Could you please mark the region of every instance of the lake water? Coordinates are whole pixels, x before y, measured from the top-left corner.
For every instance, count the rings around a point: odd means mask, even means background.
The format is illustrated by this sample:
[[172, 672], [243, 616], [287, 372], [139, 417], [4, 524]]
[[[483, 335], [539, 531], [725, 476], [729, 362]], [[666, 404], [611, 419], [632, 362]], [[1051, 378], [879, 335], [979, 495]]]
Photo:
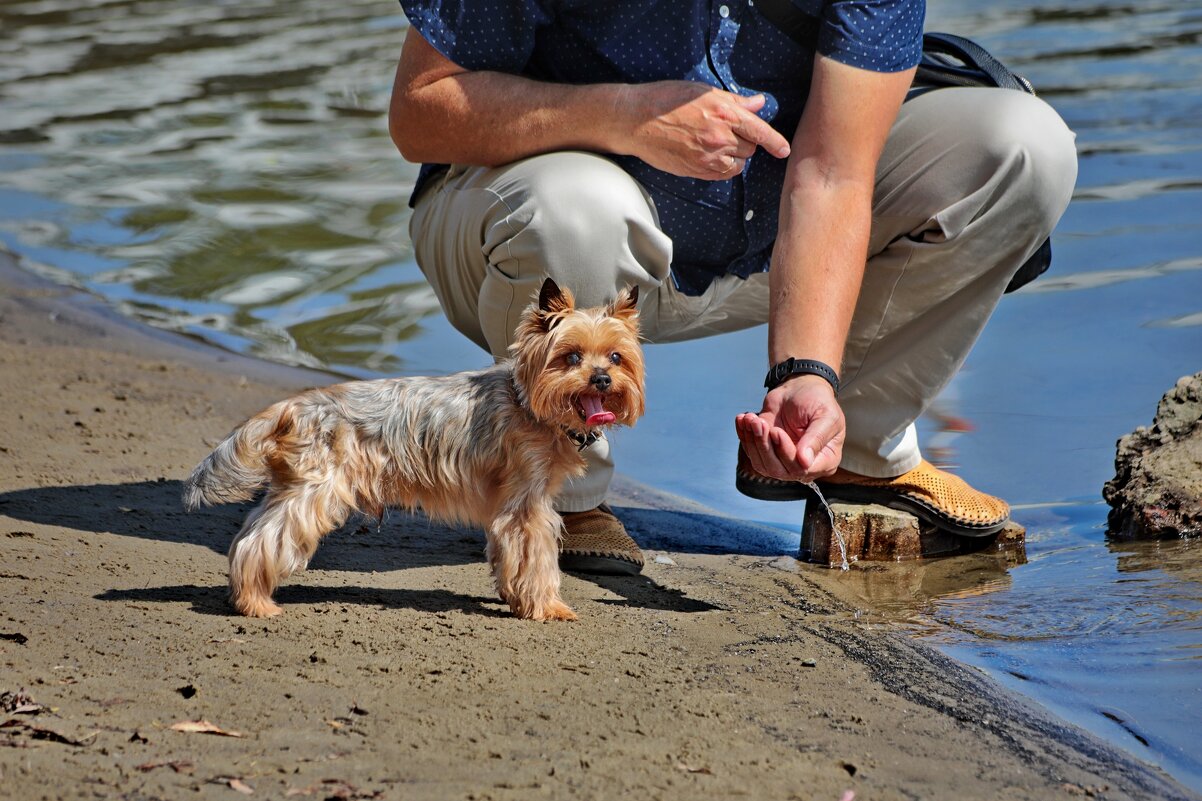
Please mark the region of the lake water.
[[[1078, 133], [1080, 177], [1076, 196], [1056, 235], [1053, 272], [1005, 302], [923, 433], [928, 453], [1015, 504], [1015, 517], [1030, 528], [1025, 565], [980, 555], [843, 575], [863, 602], [865, 620], [901, 625], [1202, 791], [1202, 541], [1124, 544], [1107, 541], [1100, 487], [1111, 475], [1116, 437], [1151, 419], [1158, 398], [1181, 376], [1202, 366], [1202, 3], [938, 0], [930, 3], [927, 29], [970, 34], [1027, 76]], [[484, 365], [486, 359], [443, 321], [406, 242], [407, 196], [417, 169], [398, 158], [386, 134], [384, 112], [406, 21], [391, 2], [186, 3], [175, 0], [41, 0], [0, 4], [0, 241], [33, 271], [98, 292], [130, 316], [275, 361], [325, 367], [351, 376], [446, 372]], [[764, 330], [648, 350], [650, 411], [635, 431], [617, 436], [621, 471], [641, 481], [698, 500], [727, 513], [781, 526], [781, 553], [795, 549], [801, 505], [756, 503], [735, 493], [733, 415], [759, 403]]]

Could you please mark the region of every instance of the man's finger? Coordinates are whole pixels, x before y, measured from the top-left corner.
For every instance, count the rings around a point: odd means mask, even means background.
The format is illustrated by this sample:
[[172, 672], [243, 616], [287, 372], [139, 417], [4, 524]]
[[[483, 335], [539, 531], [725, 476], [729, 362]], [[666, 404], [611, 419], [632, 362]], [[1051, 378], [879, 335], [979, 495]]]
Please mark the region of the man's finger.
[[755, 415], [746, 415], [746, 426], [740, 430], [740, 436], [744, 449], [757, 472], [767, 476], [785, 479], [789, 478], [792, 472], [777, 456], [774, 444], [772, 440], [774, 428]]
[[739, 105], [752, 112], [757, 112], [766, 104], [766, 97], [761, 92], [754, 95], [748, 96], [731, 93], [731, 95]]
[[798, 451], [791, 438], [783, 429], [776, 428], [771, 431], [771, 438], [775, 453], [779, 461], [787, 468], [792, 468], [789, 472], [794, 474], [806, 472], [802, 469], [798, 469], [797, 461]]
[[732, 126], [733, 132], [742, 139], [762, 147], [772, 155], [778, 158], [786, 158], [790, 152], [789, 142], [778, 132], [767, 123], [750, 111], [740, 107], [736, 122]]
[[745, 160], [731, 155], [721, 156], [721, 162], [710, 169], [710, 174], [703, 176], [698, 176], [708, 180], [728, 180], [740, 174], [745, 166]]
[[749, 141], [738, 137], [736, 143], [733, 153], [735, 157], [746, 160], [753, 156], [757, 147], [755, 143]]
[[800, 455], [799, 461], [807, 472], [813, 469], [816, 456], [822, 453], [827, 446], [839, 433], [839, 427], [837, 421], [830, 417], [818, 417], [808, 426], [797, 444], [797, 449]]

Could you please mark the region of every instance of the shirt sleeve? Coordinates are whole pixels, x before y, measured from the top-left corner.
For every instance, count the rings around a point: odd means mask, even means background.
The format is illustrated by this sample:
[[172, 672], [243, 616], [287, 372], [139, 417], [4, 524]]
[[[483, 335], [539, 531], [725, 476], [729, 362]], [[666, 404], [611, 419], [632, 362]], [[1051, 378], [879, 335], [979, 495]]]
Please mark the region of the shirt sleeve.
[[551, 21], [540, 3], [535, 0], [400, 0], [402, 8], [411, 25], [441, 54], [457, 65], [468, 70], [486, 70], [521, 74], [528, 63], [532, 54], [538, 29]]
[[818, 41], [818, 53], [845, 64], [876, 72], [899, 72], [918, 65], [922, 50], [922, 36], [925, 14], [925, 0], [835, 0], [824, 3]]

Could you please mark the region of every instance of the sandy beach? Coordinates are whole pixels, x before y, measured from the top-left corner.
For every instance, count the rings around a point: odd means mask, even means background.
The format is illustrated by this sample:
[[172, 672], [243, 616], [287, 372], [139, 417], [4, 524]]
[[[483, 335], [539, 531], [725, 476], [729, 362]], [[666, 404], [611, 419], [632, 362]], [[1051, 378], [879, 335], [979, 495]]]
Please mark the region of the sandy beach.
[[[326, 540], [309, 570], [292, 577], [277, 595], [286, 613], [269, 621], [237, 618], [226, 603], [224, 553], [247, 508], [234, 506], [186, 515], [179, 503], [180, 482], [207, 450], [244, 417], [288, 393], [332, 378], [246, 359], [124, 321], [83, 294], [26, 276], [0, 253], [0, 694], [0, 799], [309, 797], [411, 799], [644, 798], [865, 799], [1172, 799], [1197, 797], [1155, 768], [1052, 717], [973, 670], [884, 627], [859, 623], [840, 595], [839, 576], [751, 546], [771, 538], [759, 528], [625, 481], [613, 503], [650, 556], [641, 578], [565, 578], [564, 597], [582, 617], [574, 624], [533, 624], [512, 618], [490, 589], [480, 531], [449, 529], [397, 513], [380, 526], [350, 526]], [[672, 551], [672, 543], [683, 533], [733, 544], [723, 556]], [[219, 732], [179, 731], [200, 720]]]

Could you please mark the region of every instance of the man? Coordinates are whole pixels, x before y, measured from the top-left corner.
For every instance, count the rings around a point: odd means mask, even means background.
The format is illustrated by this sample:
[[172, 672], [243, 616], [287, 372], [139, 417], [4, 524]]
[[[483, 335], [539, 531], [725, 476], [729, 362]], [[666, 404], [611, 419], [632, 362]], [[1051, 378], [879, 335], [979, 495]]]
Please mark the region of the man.
[[[803, 498], [803, 482], [817, 480], [828, 496], [900, 505], [949, 530], [975, 536], [999, 530], [1009, 516], [1008, 506], [921, 460], [913, 422], [958, 369], [1013, 274], [1047, 237], [1069, 201], [1077, 169], [1072, 135], [1047, 104], [1021, 92], [978, 88], [940, 89], [906, 99], [921, 51], [923, 0], [795, 0], [811, 17], [809, 40], [795, 41], [766, 19], [751, 0], [622, 0], [596, 4], [578, 0], [401, 0], [411, 24], [397, 69], [389, 130], [404, 158], [425, 163], [415, 193], [411, 232], [417, 259], [454, 327], [499, 358], [505, 354], [518, 315], [548, 274], [588, 305], [606, 302], [623, 284], [638, 283], [645, 338], [663, 343], [768, 323], [768, 390], [760, 413], [737, 416], [740, 491], [766, 499]], [[566, 521], [561, 563], [567, 568], [637, 573], [643, 556], [603, 502], [614, 466], [604, 439], [588, 449], [589, 475], [567, 487], [557, 505]]]

